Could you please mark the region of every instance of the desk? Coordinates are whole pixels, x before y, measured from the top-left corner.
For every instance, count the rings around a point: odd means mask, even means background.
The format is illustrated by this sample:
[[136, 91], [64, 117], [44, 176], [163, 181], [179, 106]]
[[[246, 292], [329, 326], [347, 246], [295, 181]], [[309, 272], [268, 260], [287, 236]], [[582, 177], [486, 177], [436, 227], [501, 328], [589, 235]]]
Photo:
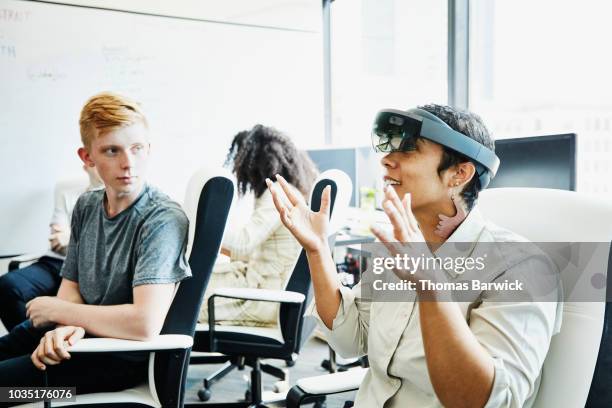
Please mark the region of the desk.
[[[338, 272], [342, 275], [346, 273], [353, 276], [348, 280], [342, 279], [342, 283], [346, 286], [352, 287], [359, 281], [362, 268], [361, 256], [366, 253], [362, 250], [361, 245], [375, 242], [375, 237], [366, 235], [358, 235], [343, 233], [336, 234], [332, 256]], [[337, 263], [341, 258], [344, 262]]]
[[336, 237], [334, 245], [335, 247], [339, 247], [351, 245], [363, 244], [370, 243], [375, 241], [375, 237], [372, 236], [358, 235], [339, 233]]

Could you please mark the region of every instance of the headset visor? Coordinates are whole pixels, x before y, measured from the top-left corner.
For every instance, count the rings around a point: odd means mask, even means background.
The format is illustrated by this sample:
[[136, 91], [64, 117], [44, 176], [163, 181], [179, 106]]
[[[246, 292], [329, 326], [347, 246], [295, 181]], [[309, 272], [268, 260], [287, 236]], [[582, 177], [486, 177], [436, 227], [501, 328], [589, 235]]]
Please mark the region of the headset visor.
[[382, 111], [377, 114], [373, 127], [371, 136], [373, 148], [377, 152], [389, 153], [396, 151], [411, 151], [416, 149], [416, 141], [421, 132], [422, 121], [405, 115], [400, 115], [389, 112]]

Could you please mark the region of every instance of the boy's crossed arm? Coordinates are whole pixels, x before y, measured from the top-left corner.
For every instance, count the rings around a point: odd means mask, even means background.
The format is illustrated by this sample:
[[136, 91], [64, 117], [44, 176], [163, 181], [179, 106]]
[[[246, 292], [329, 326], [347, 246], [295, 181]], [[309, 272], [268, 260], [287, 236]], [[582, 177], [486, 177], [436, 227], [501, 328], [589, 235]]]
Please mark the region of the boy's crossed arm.
[[54, 323], [60, 326], [46, 333], [37, 349], [32, 354], [32, 361], [39, 369], [45, 369], [44, 364], [54, 365], [70, 357], [65, 348], [67, 344], [72, 345], [87, 333], [100, 337], [109, 337], [136, 340], [147, 340], [159, 334], [172, 300], [176, 283], [139, 285], [133, 289], [133, 303], [107, 306], [85, 305], [80, 294], [78, 283], [63, 278], [57, 297], [38, 297], [27, 304], [27, 315], [36, 327]]

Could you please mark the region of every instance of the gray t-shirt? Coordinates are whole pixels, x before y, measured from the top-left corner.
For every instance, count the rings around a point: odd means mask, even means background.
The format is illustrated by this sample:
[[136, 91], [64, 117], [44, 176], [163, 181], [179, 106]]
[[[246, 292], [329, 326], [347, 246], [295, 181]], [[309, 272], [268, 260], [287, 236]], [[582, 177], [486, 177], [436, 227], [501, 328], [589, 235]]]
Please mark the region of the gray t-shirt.
[[112, 218], [108, 217], [104, 208], [105, 190], [89, 191], [80, 196], [75, 206], [71, 222], [71, 235], [62, 272], [63, 277], [72, 281], [78, 282], [81, 295], [87, 304], [98, 305], [111, 305], [133, 303], [133, 287], [145, 284], [158, 284], [178, 282], [192, 275], [185, 256], [188, 234], [188, 220], [180, 206], [153, 186], [145, 185], [141, 194], [132, 205]]

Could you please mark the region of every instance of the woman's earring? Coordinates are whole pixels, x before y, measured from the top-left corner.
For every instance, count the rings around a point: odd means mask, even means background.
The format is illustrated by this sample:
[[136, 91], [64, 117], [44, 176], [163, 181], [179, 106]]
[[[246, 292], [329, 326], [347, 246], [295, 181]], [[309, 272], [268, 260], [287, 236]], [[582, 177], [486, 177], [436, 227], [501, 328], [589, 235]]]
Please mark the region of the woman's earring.
[[[464, 208], [460, 201], [455, 192], [452, 193], [451, 199], [453, 202], [456, 210], [456, 214], [452, 217], [449, 217], [443, 214], [438, 215], [440, 220], [434, 232], [437, 235], [443, 238], [443, 239], [447, 239], [453, 232], [463, 221], [467, 217], [467, 213]], [[457, 182], [454, 186], [458, 186]]]

